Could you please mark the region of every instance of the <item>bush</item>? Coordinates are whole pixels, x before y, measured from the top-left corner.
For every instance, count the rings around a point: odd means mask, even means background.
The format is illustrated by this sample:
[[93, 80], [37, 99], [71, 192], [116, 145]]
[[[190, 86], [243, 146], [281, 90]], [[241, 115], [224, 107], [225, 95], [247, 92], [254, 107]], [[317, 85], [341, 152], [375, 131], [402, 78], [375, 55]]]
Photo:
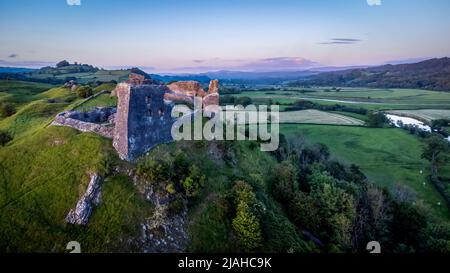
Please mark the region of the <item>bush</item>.
[[93, 95], [93, 89], [91, 87], [87, 86], [81, 86], [77, 88], [76, 91], [77, 96], [81, 98], [87, 98]]
[[252, 101], [250, 97], [240, 97], [235, 100], [235, 105], [241, 105], [245, 107], [252, 104]]
[[137, 167], [137, 174], [143, 177], [151, 182], [157, 182], [162, 180], [166, 180], [166, 169], [164, 165], [154, 160], [149, 159], [139, 163]]
[[4, 102], [0, 103], [0, 117], [8, 117], [14, 114], [16, 111], [14, 104], [7, 102]]
[[388, 121], [387, 117], [382, 113], [378, 112], [370, 112], [368, 116], [367, 126], [373, 128], [382, 128]]
[[257, 218], [251, 211], [248, 205], [244, 202], [240, 202], [237, 207], [236, 217], [233, 219], [232, 224], [233, 229], [236, 236], [240, 242], [245, 248], [247, 250], [254, 250], [262, 245], [262, 236], [259, 222]]
[[298, 177], [297, 170], [294, 165], [287, 161], [280, 164], [275, 168], [274, 173], [273, 193], [275, 198], [280, 202], [284, 202], [292, 199], [292, 194], [298, 190]]
[[0, 131], [0, 146], [4, 146], [7, 143], [12, 140], [12, 138], [8, 132], [4, 131]]
[[203, 187], [205, 179], [205, 176], [202, 175], [199, 168], [195, 165], [190, 166], [190, 171], [189, 176], [188, 176], [180, 182], [185, 192], [187, 197], [193, 197], [197, 196], [201, 188]]

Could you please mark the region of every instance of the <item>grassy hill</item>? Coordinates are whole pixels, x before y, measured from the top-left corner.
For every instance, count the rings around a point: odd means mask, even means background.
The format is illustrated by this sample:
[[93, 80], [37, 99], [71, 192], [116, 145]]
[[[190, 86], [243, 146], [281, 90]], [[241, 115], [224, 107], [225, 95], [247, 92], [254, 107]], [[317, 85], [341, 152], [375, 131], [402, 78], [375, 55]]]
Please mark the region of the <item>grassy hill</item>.
[[[275, 153], [262, 153], [257, 142], [220, 141], [216, 142], [197, 141], [177, 142], [158, 146], [136, 162], [130, 163], [119, 160], [110, 140], [91, 133], [81, 133], [70, 128], [47, 126], [57, 112], [77, 106], [82, 110], [97, 106], [115, 105], [116, 99], [104, 94], [83, 103], [69, 89], [36, 83], [5, 81], [0, 83], [6, 85], [2, 94], [17, 105], [17, 113], [0, 121], [0, 129], [10, 132], [15, 138], [4, 147], [0, 147], [0, 252], [65, 252], [66, 243], [74, 240], [81, 243], [83, 252], [139, 252], [145, 250], [145, 224], [161, 222], [186, 208], [186, 219], [182, 227], [188, 236], [187, 251], [194, 252], [351, 252], [364, 251], [367, 240], [380, 239], [388, 252], [404, 252], [403, 245], [418, 251], [434, 249], [445, 252], [450, 237], [446, 232], [449, 213], [441, 197], [430, 184], [423, 184], [429, 164], [420, 158], [422, 141], [398, 129], [321, 125], [281, 124], [281, 132], [293, 142], [282, 141], [280, 149]], [[65, 217], [86, 189], [91, 171], [105, 176], [100, 205], [95, 209], [87, 226], [79, 227], [66, 224]], [[161, 215], [158, 207], [147, 198], [150, 187], [167, 199], [167, 211]], [[416, 202], [398, 200], [396, 191], [398, 185], [405, 186]], [[381, 199], [386, 210], [386, 217], [374, 219], [371, 215], [378, 215], [376, 209]], [[336, 120], [343, 116], [320, 112], [320, 118]], [[164, 236], [163, 230], [172, 226], [161, 226], [151, 235]], [[301, 112], [287, 112], [289, 118], [302, 119]], [[111, 83], [100, 85], [96, 91], [114, 88]], [[352, 231], [361, 225], [359, 232], [356, 236]], [[359, 165], [363, 173], [351, 163]], [[306, 139], [306, 146], [301, 143], [301, 139]], [[328, 148], [316, 143], [325, 143]], [[419, 242], [418, 237], [427, 239]]]
[[450, 91], [450, 58], [443, 58], [439, 59], [432, 59], [417, 63], [411, 64], [387, 65], [362, 69], [353, 69], [349, 70], [323, 73], [309, 77], [310, 78], [293, 83], [292, 85], [338, 86], [361, 87], [386, 88], [409, 88], [416, 89], [418, 88], [431, 90]]

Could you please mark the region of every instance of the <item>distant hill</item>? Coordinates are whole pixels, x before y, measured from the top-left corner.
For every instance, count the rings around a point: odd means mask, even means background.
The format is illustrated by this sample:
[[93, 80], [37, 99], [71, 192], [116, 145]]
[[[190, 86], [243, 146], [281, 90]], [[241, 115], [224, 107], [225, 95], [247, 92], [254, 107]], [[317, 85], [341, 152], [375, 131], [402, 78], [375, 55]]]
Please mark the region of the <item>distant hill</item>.
[[334, 86], [357, 87], [392, 88], [413, 88], [444, 91], [450, 91], [450, 58], [442, 58], [438, 59], [432, 59], [412, 64], [386, 65], [361, 69], [351, 69], [347, 70], [321, 73], [295, 82], [290, 85], [296, 86], [312, 85], [319, 86]]
[[76, 63], [72, 64], [66, 61], [61, 61], [54, 67], [44, 67], [40, 69], [30, 70], [10, 70], [3, 72], [0, 71], [0, 79], [8, 79], [33, 82], [56, 84], [63, 84], [70, 80], [75, 80], [78, 82], [83, 84], [97, 82], [109, 82], [113, 81], [120, 82], [126, 80], [132, 69], [124, 70], [103, 70], [88, 64], [80, 64]]
[[0, 67], [0, 73], [16, 73], [31, 72], [37, 70], [35, 69], [26, 68], [14, 67]]

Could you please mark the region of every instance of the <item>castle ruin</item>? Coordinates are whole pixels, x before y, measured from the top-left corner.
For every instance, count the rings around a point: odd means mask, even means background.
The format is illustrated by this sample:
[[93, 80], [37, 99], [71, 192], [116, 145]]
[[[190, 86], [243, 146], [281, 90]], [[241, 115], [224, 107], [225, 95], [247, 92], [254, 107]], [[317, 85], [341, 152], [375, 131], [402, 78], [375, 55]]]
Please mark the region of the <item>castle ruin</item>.
[[74, 111], [69, 111], [58, 114], [52, 125], [63, 126], [68, 126], [84, 132], [93, 132], [113, 139], [113, 145], [121, 159], [131, 161], [146, 153], [156, 145], [172, 141], [171, 130], [176, 119], [171, 116], [172, 110], [175, 104], [180, 102], [193, 103], [195, 97], [201, 97], [203, 101], [203, 107], [219, 104], [218, 80], [210, 81], [208, 92], [204, 91], [199, 83], [194, 81], [178, 82], [166, 85], [148, 78], [142, 75], [131, 73], [128, 80], [123, 83], [119, 83], [111, 95], [118, 96], [117, 109], [97, 108], [93, 111], [85, 113]]

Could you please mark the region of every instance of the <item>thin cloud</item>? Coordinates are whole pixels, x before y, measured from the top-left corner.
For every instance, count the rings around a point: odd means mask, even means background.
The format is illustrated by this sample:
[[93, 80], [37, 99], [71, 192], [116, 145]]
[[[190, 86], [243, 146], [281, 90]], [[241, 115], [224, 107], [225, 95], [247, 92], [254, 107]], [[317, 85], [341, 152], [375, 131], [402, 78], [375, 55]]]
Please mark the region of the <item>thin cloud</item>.
[[318, 44], [327, 45], [346, 45], [355, 44], [360, 42], [363, 40], [352, 38], [333, 38], [326, 42], [322, 42]]
[[335, 38], [331, 39], [332, 41], [341, 42], [358, 42], [362, 41], [360, 39], [346, 38]]
[[367, 0], [367, 4], [370, 6], [381, 6], [382, 2], [381, 4], [381, 0]]
[[81, 0], [66, 0], [67, 4], [70, 6], [80, 6], [81, 4]]

